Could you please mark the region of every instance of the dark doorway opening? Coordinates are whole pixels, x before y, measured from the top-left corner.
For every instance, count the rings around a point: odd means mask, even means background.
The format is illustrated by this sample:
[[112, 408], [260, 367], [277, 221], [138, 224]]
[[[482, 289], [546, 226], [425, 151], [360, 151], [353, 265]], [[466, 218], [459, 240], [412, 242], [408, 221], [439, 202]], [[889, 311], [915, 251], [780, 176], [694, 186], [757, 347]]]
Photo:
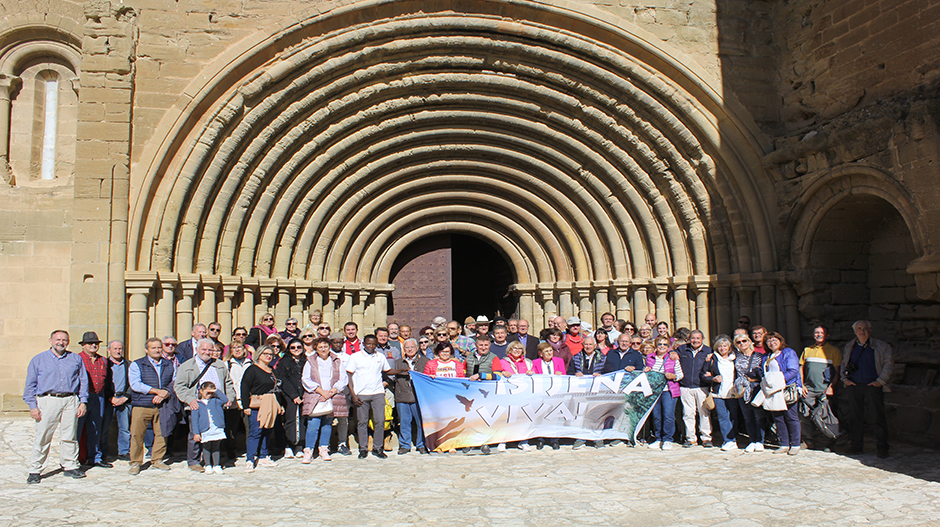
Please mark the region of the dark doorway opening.
[[477, 317], [482, 314], [492, 319], [495, 315], [510, 316], [516, 308], [516, 297], [509, 292], [509, 288], [514, 282], [513, 272], [505, 256], [487, 242], [472, 236], [457, 234], [443, 234], [424, 238], [407, 247], [398, 257], [392, 267], [391, 281], [396, 287], [389, 300], [388, 321], [411, 325], [416, 330], [428, 324], [437, 316], [463, 321], [467, 316]]

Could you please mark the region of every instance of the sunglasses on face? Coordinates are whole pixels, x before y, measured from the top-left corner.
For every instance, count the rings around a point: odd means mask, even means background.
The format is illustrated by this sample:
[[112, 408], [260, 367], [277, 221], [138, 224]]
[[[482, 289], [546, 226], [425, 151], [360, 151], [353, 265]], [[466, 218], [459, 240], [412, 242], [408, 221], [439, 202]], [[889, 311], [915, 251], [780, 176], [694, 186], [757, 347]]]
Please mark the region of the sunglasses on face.
[[330, 326], [319, 326], [318, 329], [321, 330], [329, 330], [331, 329]]
[[163, 345], [166, 347], [176, 347], [177, 345], [177, 343], [164, 343]]
[[301, 350], [304, 348], [301, 346], [292, 346], [288, 349], [293, 350]]
[[314, 336], [312, 335], [307, 334], [302, 336], [303, 339], [314, 338]]
[[240, 337], [238, 336], [245, 337], [247, 336], [247, 333], [237, 332], [233, 336]]

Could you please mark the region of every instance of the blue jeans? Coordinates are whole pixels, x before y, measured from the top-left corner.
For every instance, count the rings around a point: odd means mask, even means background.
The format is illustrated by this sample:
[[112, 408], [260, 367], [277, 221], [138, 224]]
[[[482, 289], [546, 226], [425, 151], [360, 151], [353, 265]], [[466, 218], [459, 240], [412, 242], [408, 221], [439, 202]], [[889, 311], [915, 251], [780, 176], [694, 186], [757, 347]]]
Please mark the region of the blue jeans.
[[130, 403], [126, 403], [118, 407], [112, 407], [106, 404], [102, 429], [101, 437], [99, 442], [101, 454], [103, 459], [107, 458], [109, 454], [109, 437], [110, 425], [113, 418], [117, 423], [117, 445], [118, 455], [128, 455], [130, 446], [130, 432], [129, 428], [130, 420], [131, 407]]
[[306, 427], [305, 444], [306, 448], [313, 449], [316, 443], [318, 432], [319, 434], [319, 442], [318, 446], [323, 447], [328, 447], [331, 438], [333, 414], [332, 413], [324, 416], [312, 417], [306, 417]]
[[737, 414], [739, 406], [737, 400], [733, 398], [726, 399], [714, 397], [714, 401], [722, 440], [722, 445], [736, 442], [736, 434], [738, 419]]
[[671, 392], [667, 388], [661, 395], [654, 404], [652, 409], [653, 425], [653, 441], [672, 442], [675, 434], [675, 424], [676, 404]]
[[86, 439], [87, 455], [87, 463], [97, 463], [103, 461], [102, 452], [99, 446], [99, 439], [101, 435], [105, 412], [105, 402], [103, 394], [89, 394], [86, 405], [86, 412], [84, 416], [78, 419], [77, 428], [79, 431], [79, 438], [83, 433]]
[[[269, 457], [268, 444], [269, 439], [274, 429], [267, 429], [261, 428], [258, 418], [258, 409], [252, 409], [249, 418], [249, 428], [246, 442], [247, 450], [246, 457], [248, 462], [254, 462], [256, 457], [264, 458]], [[260, 456], [259, 453], [259, 445], [260, 447]]]
[[400, 419], [400, 447], [411, 449], [412, 441], [412, 423], [416, 426], [414, 441], [415, 447], [420, 449], [425, 447], [422, 422], [420, 412], [416, 403], [406, 403], [398, 402], [397, 407]]

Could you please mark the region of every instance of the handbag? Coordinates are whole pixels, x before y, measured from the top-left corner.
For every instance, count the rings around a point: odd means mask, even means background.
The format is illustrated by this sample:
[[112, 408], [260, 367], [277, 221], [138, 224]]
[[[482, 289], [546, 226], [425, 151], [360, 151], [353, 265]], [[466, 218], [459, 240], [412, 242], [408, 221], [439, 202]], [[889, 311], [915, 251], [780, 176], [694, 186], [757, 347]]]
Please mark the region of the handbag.
[[333, 407], [332, 398], [328, 398], [327, 400], [323, 401], [318, 401], [308, 416], [315, 417], [319, 417], [327, 415], [333, 413]]
[[715, 409], [715, 403], [713, 395], [711, 393], [705, 398], [704, 403], [704, 407], [708, 410], [710, 411]]
[[791, 383], [785, 387], [783, 392], [784, 400], [788, 406], [793, 404], [800, 400], [801, 395], [801, 391], [799, 387], [796, 383]]

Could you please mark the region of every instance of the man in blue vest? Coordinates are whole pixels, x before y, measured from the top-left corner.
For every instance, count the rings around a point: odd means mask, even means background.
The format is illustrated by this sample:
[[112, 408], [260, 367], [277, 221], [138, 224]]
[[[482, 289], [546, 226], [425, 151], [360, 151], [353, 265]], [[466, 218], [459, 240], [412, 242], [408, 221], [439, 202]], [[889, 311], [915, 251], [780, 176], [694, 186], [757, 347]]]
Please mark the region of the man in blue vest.
[[152, 425], [154, 437], [151, 467], [165, 471], [170, 469], [163, 461], [166, 451], [166, 445], [160, 425], [160, 408], [170, 399], [173, 382], [174, 370], [172, 363], [162, 357], [163, 344], [160, 338], [150, 338], [146, 343], [146, 356], [133, 362], [128, 369], [129, 382], [132, 390], [131, 401], [132, 405], [131, 426], [130, 474], [137, 475], [143, 460], [144, 446], [144, 438], [148, 425]]

